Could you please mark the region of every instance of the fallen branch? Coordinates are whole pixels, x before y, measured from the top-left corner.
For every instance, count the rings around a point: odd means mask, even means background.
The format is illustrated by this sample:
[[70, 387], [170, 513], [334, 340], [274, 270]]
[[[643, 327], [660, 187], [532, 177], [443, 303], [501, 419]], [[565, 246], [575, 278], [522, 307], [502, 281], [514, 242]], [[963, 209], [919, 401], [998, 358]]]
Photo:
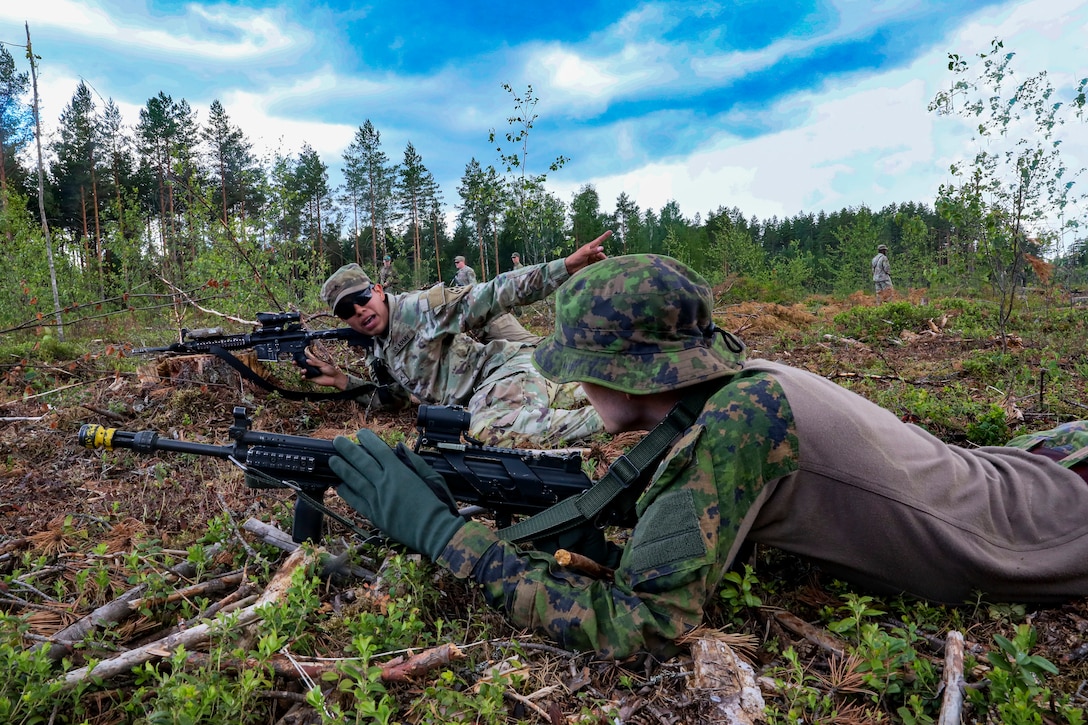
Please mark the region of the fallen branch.
[[134, 610], [144, 606], [155, 606], [206, 594], [222, 591], [228, 588], [233, 587], [241, 583], [245, 576], [244, 572], [238, 571], [173, 591], [169, 594], [164, 596], [133, 599], [129, 601], [129, 606]]
[[864, 374], [853, 372], [837, 372], [825, 376], [829, 379], [845, 378], [858, 379], [885, 380], [892, 380], [903, 381], [902, 377], [898, 375]]
[[105, 377], [69, 384], [44, 392], [31, 395], [26, 395], [20, 398], [0, 403], [0, 407], [21, 401], [23, 402], [55, 393], [72, 388], [87, 385], [93, 385], [108, 380], [113, 379], [113, 375]]
[[117, 657], [71, 671], [65, 675], [63, 682], [64, 689], [72, 688], [93, 675], [95, 679], [106, 680], [129, 671], [139, 665], [157, 658], [170, 656], [177, 647], [192, 648], [209, 640], [215, 632], [225, 625], [240, 627], [253, 623], [261, 618], [260, 611], [265, 605], [283, 600], [290, 586], [293, 572], [298, 569], [311, 567], [317, 559], [301, 547], [291, 554], [276, 573], [257, 602], [231, 615], [221, 614], [211, 621], [171, 635], [133, 650], [128, 651]]
[[[242, 528], [258, 536], [263, 542], [285, 551], [292, 552], [298, 549], [299, 545], [291, 539], [290, 535], [275, 526], [260, 521], [254, 518], [250, 518], [243, 524]], [[374, 582], [378, 574], [359, 566], [345, 563], [342, 554], [322, 562], [323, 571], [331, 573], [344, 573], [349, 574], [368, 582]]]
[[464, 658], [462, 651], [455, 644], [448, 643], [410, 656], [402, 656], [390, 661], [382, 666], [381, 676], [382, 682], [406, 682], [421, 676], [434, 669], [447, 666], [452, 662]]
[[944, 669], [942, 677], [942, 684], [944, 688], [941, 710], [937, 725], [959, 725], [961, 721], [961, 713], [964, 700], [964, 637], [959, 631], [949, 631], [946, 639]]
[[[240, 659], [215, 656], [200, 652], [187, 652], [185, 665], [197, 668], [213, 667], [217, 670], [235, 672], [269, 666], [276, 675], [288, 678], [318, 680], [330, 674], [339, 674], [337, 667], [346, 660], [337, 658], [311, 658], [274, 654], [262, 661], [252, 658]], [[410, 656], [400, 656], [384, 664], [381, 669], [381, 680], [386, 683], [407, 682], [438, 668], [448, 666], [453, 662], [464, 658], [463, 652], [454, 644], [448, 643]]]
[[80, 406], [100, 416], [122, 423], [127, 421], [126, 417], [104, 408], [84, 403]]
[[[86, 615], [53, 636], [54, 642], [49, 649], [48, 656], [54, 663], [73, 652], [72, 643], [81, 641], [96, 628], [120, 622], [131, 614], [134, 610], [130, 605], [131, 601], [137, 599], [147, 588], [148, 584], [141, 584], [127, 591], [119, 597]], [[196, 566], [186, 560], [169, 570], [168, 574], [174, 578], [188, 578], [196, 573]], [[205, 552], [206, 559], [214, 558], [220, 549], [219, 544], [207, 548]], [[38, 649], [41, 645], [35, 645], [34, 649]]]
[[242, 528], [254, 534], [263, 542], [285, 551], [292, 552], [297, 549], [299, 545], [291, 539], [290, 535], [277, 527], [260, 521], [254, 518], [249, 518], [242, 526]]
[[788, 611], [776, 611], [773, 615], [775, 620], [791, 631], [803, 637], [810, 642], [840, 657], [845, 656], [846, 647], [844, 643], [830, 634], [808, 623]]

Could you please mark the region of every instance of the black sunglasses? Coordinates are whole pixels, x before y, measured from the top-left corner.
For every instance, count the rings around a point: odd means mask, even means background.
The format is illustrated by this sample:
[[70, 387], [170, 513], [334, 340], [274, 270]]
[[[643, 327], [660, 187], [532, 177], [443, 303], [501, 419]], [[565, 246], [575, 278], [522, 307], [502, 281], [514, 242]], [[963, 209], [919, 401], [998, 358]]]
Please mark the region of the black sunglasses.
[[334, 313], [340, 320], [347, 320], [355, 315], [355, 305], [366, 306], [372, 298], [373, 292], [373, 286], [365, 290], [355, 293], [341, 300], [334, 309]]

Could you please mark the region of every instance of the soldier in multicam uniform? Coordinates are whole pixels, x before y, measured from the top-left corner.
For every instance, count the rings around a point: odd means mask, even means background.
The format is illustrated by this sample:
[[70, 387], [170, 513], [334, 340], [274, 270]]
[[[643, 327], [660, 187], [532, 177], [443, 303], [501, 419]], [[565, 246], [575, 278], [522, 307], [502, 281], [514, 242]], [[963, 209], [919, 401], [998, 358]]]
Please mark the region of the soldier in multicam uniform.
[[[538, 344], [542, 338], [529, 332], [516, 318], [512, 312], [507, 312], [496, 316], [488, 321], [480, 331], [479, 340], [485, 343], [494, 340], [505, 340], [533, 345]], [[476, 284], [477, 280], [474, 269], [466, 264], [465, 257], [458, 255], [454, 260], [457, 267], [457, 272], [453, 280], [453, 286], [463, 286]]]
[[396, 276], [395, 271], [392, 265], [392, 259], [390, 255], [385, 255], [383, 259], [383, 263], [378, 273], [378, 282], [387, 292], [391, 292], [396, 282]]
[[466, 260], [464, 256], [459, 255], [454, 258], [455, 266], [457, 270], [453, 279], [453, 286], [463, 286], [475, 284], [477, 280], [475, 272], [473, 268], [467, 265]]
[[472, 416], [469, 434], [492, 446], [525, 443], [548, 447], [583, 440], [603, 430], [600, 416], [589, 406], [579, 385], [553, 385], [533, 369], [530, 346], [501, 339], [482, 344], [464, 333], [481, 328], [514, 305], [536, 301], [550, 294], [573, 273], [605, 256], [601, 244], [610, 235], [606, 234], [565, 258], [535, 266], [518, 275], [502, 275], [486, 283], [451, 288], [440, 284], [423, 291], [389, 295], [356, 264], [345, 265], [331, 275], [322, 288], [322, 299], [353, 329], [373, 339], [366, 355], [372, 380], [393, 382], [373, 390], [364, 379], [348, 375], [330, 362], [307, 358], [321, 373], [310, 380], [342, 390], [367, 387], [357, 400], [366, 405], [405, 407], [414, 395], [421, 403], [464, 406]]
[[[476, 580], [490, 604], [505, 611], [516, 626], [543, 631], [564, 646], [619, 658], [644, 650], [665, 656], [675, 653], [675, 640], [702, 623], [703, 611], [746, 539], [809, 557], [833, 575], [882, 592], [911, 594], [939, 602], [962, 603], [981, 590], [992, 600], [1050, 603], [1088, 594], [1088, 485], [1075, 466], [1079, 454], [1065, 455], [1088, 442], [1084, 423], [1013, 442], [1023, 448], [1050, 447], [1046, 457], [1010, 447], [961, 448], [947, 444], [854, 393], [818, 375], [765, 360], [745, 360], [739, 340], [713, 326], [711, 290], [700, 276], [674, 259], [652, 255], [628, 255], [601, 261], [575, 276], [557, 292], [556, 330], [533, 354], [538, 368], [555, 383], [580, 381], [611, 432], [653, 428], [679, 400], [697, 391], [707, 397], [695, 422], [674, 440], [637, 503], [638, 519], [608, 581], [561, 568], [547, 552], [519, 550], [482, 524], [456, 517], [420, 479], [437, 475], [418, 460], [411, 469], [372, 433], [360, 430], [360, 445], [339, 436], [331, 465], [343, 480], [338, 493], [392, 538], [430, 557], [460, 578]], [[411, 509], [411, 519], [397, 515], [397, 509]]]
[[877, 253], [871, 261], [872, 277], [876, 296], [881, 302], [885, 297], [889, 297], [894, 293], [892, 292], [893, 286], [890, 271], [890, 263], [887, 255], [888, 247], [881, 243], [878, 247]]

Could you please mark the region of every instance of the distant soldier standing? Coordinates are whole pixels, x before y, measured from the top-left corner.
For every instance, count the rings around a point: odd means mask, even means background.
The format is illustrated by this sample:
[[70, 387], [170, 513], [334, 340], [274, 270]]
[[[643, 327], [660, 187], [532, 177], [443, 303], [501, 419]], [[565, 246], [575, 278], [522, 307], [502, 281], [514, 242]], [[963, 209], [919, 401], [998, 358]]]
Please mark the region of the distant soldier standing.
[[395, 273], [392, 264], [391, 255], [384, 255], [383, 264], [379, 271], [378, 278], [378, 282], [387, 290], [391, 290], [395, 285]]
[[520, 261], [520, 255], [517, 251], [511, 254], [512, 268], [514, 270], [522, 269], [523, 265]]
[[882, 244], [878, 246], [878, 254], [871, 260], [872, 277], [874, 285], [876, 297], [880, 300], [889, 296], [893, 287], [890, 272], [890, 263], [888, 257], [886, 256], [888, 249], [886, 245]]
[[[490, 340], [506, 340], [533, 345], [537, 344], [541, 338], [525, 329], [512, 313], [505, 313], [491, 319], [482, 330], [483, 336], [481, 341], [486, 342]], [[467, 265], [465, 257], [458, 255], [453, 259], [458, 270], [453, 280], [454, 287], [473, 285], [478, 282], [473, 268]]]
[[465, 286], [475, 284], [477, 280], [475, 272], [473, 268], [467, 265], [466, 260], [464, 256], [459, 255], [454, 258], [454, 262], [457, 270], [453, 280], [453, 286]]

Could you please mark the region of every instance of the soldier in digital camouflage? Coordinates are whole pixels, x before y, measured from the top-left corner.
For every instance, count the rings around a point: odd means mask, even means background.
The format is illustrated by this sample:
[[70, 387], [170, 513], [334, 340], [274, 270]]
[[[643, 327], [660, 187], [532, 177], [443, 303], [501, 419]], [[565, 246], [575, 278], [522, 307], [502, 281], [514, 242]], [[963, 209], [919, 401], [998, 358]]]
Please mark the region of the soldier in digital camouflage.
[[[852, 392], [814, 373], [765, 360], [746, 360], [739, 340], [712, 325], [712, 294], [703, 278], [674, 259], [653, 255], [627, 255], [598, 262], [571, 278], [557, 293], [555, 331], [534, 351], [534, 364], [555, 383], [580, 382], [611, 433], [654, 429], [682, 398], [706, 399], [695, 421], [674, 438], [637, 503], [637, 518], [626, 545], [599, 557], [615, 567], [611, 578], [596, 578], [559, 566], [551, 553], [520, 550], [483, 524], [456, 516], [420, 481], [434, 472], [402, 464], [376, 436], [337, 439], [333, 467], [342, 479], [339, 494], [392, 538], [427, 555], [458, 577], [478, 582], [490, 604], [506, 612], [514, 625], [543, 632], [565, 647], [621, 658], [644, 650], [664, 657], [676, 651], [675, 640], [702, 623], [704, 610], [746, 541], [777, 547], [811, 559], [830, 574], [880, 593], [908, 594], [943, 603], [964, 603], [981, 591], [991, 601], [1050, 603], [1088, 595], [1088, 487], [1081, 468], [1088, 429], [1082, 422], [1011, 442], [1014, 446], [967, 449], [949, 445]], [[414, 511], [412, 521], [399, 520], [395, 511], [408, 506]]]
[[423, 404], [464, 406], [471, 415], [470, 435], [490, 445], [528, 444], [543, 448], [584, 440], [604, 430], [599, 414], [587, 402], [579, 385], [556, 385], [545, 378], [532, 366], [532, 348], [523, 341], [492, 339], [484, 344], [465, 333], [483, 329], [515, 305], [533, 302], [549, 295], [573, 273], [605, 256], [601, 245], [609, 237], [607, 233], [563, 259], [532, 266], [519, 275], [502, 275], [488, 282], [460, 287], [434, 286], [427, 290], [390, 295], [356, 264], [345, 265], [332, 274], [322, 287], [322, 297], [332, 310], [352, 328], [373, 340], [365, 355], [371, 380], [385, 383], [374, 391], [365, 379], [349, 375], [330, 362], [307, 358], [321, 373], [308, 379], [343, 390], [360, 389], [359, 403], [390, 408], [406, 407], [413, 397]]

